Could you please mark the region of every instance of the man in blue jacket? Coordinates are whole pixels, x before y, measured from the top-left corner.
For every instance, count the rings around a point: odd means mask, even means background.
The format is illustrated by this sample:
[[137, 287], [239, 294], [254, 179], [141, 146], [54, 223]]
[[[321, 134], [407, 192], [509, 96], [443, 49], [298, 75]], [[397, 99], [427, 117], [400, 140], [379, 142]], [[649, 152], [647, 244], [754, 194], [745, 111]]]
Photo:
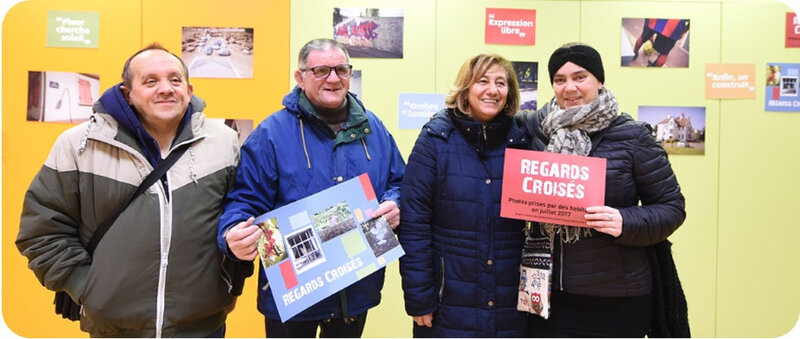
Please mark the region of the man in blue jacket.
[[[369, 175], [374, 189], [381, 202], [374, 215], [384, 215], [393, 228], [400, 223], [399, 190], [405, 165], [393, 138], [379, 119], [352, 94], [348, 92], [352, 71], [347, 50], [342, 44], [330, 39], [315, 39], [303, 46], [299, 53], [298, 68], [294, 74], [298, 85], [283, 99], [284, 108], [265, 119], [249, 137], [242, 147], [240, 164], [234, 186], [227, 196], [218, 231], [218, 245], [221, 251], [231, 257], [243, 261], [254, 260], [258, 253], [256, 243], [261, 233], [260, 228], [252, 224], [253, 218], [365, 173]], [[259, 277], [258, 310], [265, 315], [266, 337], [315, 337], [319, 326], [321, 337], [361, 337], [368, 309], [378, 305], [384, 280], [384, 269], [380, 270], [305, 310], [282, 324], [263, 269]]]

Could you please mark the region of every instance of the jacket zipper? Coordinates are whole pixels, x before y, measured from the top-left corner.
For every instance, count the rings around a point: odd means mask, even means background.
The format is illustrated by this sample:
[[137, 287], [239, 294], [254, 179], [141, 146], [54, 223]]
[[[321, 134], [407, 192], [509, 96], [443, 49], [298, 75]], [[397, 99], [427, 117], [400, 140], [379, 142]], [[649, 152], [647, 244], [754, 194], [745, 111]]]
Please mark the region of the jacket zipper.
[[159, 274], [157, 292], [156, 317], [156, 329], [155, 338], [161, 338], [164, 324], [165, 297], [166, 279], [168, 264], [168, 258], [171, 244], [172, 228], [172, 199], [166, 199], [164, 190], [169, 189], [170, 185], [170, 171], [168, 170], [166, 174], [167, 178], [167, 184], [165, 188], [163, 185], [158, 185], [157, 192], [159, 197], [161, 221], [160, 230], [160, 257]]
[[438, 298], [439, 296], [439, 302], [441, 303], [443, 297], [443, 293], [445, 285], [445, 273], [444, 258], [440, 257], [441, 268], [440, 277], [440, 286], [439, 293]]
[[563, 282], [563, 251], [564, 245], [563, 241], [559, 236], [559, 250], [560, 254], [559, 259], [559, 289], [560, 291], [564, 291]]

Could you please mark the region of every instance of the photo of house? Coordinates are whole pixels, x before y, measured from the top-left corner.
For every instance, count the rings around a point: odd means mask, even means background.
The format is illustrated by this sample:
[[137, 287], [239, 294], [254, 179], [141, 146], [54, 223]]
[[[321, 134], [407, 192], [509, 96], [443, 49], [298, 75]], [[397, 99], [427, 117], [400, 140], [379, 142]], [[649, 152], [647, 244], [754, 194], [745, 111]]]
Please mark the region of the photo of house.
[[653, 138], [662, 145], [668, 154], [701, 155], [705, 155], [705, 107], [669, 106], [639, 106], [638, 117], [638, 121], [644, 121], [650, 124], [653, 129]]

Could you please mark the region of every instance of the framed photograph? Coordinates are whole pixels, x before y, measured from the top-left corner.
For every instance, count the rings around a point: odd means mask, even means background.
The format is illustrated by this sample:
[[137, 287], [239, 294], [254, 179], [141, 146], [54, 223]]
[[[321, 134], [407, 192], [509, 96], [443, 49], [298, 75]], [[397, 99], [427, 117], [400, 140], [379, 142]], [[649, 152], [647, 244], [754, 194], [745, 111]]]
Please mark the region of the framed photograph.
[[341, 202], [312, 215], [313, 222], [320, 236], [322, 242], [325, 242], [356, 228], [356, 223], [351, 212], [351, 211], [346, 202]]
[[638, 115], [638, 120], [647, 122], [652, 126], [654, 139], [670, 154], [683, 155], [705, 155], [705, 137], [706, 107], [680, 106], [639, 106]]
[[798, 96], [798, 80], [800, 77], [800, 64], [796, 63], [768, 63], [766, 67], [765, 106], [765, 111], [780, 112], [800, 112], [800, 96]]
[[353, 69], [350, 81], [350, 87], [349, 91], [354, 94], [355, 94], [357, 98], [363, 102], [364, 100], [362, 93], [362, 71]]
[[197, 78], [253, 78], [253, 61], [254, 33], [252, 28], [223, 27], [182, 27], [182, 58], [189, 69], [190, 77]]
[[376, 257], [380, 257], [385, 253], [400, 245], [391, 227], [383, 216], [370, 219], [361, 224], [361, 228], [370, 247]]
[[310, 225], [286, 236], [286, 241], [289, 253], [296, 272], [299, 274], [306, 271], [311, 268], [325, 262], [325, 257], [322, 251], [319, 241], [314, 233], [313, 227]]
[[333, 38], [346, 46], [351, 57], [372, 58], [403, 58], [403, 26], [404, 18], [402, 9], [372, 8], [333, 8]]
[[26, 121], [73, 123], [78, 123], [88, 120], [92, 113], [92, 104], [99, 99], [100, 89], [99, 75], [95, 74], [68, 72], [42, 71], [29, 71]]
[[215, 118], [206, 118], [209, 120], [214, 120], [219, 121], [223, 123], [227, 126], [236, 131], [239, 139], [239, 145], [241, 146], [247, 138], [252, 132], [254, 128], [253, 124], [253, 120], [245, 119], [237, 119]]
[[689, 19], [639, 18], [622, 18], [621, 58], [621, 66], [650, 67], [689, 67]]
[[520, 93], [520, 110], [527, 111], [534, 111], [537, 109], [538, 87], [538, 62], [512, 61], [512, 64], [517, 77]]

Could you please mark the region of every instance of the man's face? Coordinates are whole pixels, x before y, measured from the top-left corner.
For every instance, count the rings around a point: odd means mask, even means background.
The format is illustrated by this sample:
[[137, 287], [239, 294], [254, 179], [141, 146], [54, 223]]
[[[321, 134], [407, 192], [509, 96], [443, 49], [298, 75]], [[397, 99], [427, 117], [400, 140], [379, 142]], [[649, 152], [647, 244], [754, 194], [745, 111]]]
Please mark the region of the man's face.
[[306, 71], [298, 70], [295, 73], [295, 78], [298, 84], [314, 107], [330, 109], [336, 109], [340, 108], [344, 105], [346, 96], [350, 85], [350, 77], [341, 77], [337, 75], [335, 70], [332, 70], [328, 76], [323, 78], [316, 78], [310, 69], [319, 66], [329, 66], [332, 68], [339, 65], [347, 64], [347, 59], [342, 51], [334, 48], [330, 48], [325, 50], [314, 50], [309, 53], [305, 67]]
[[129, 104], [134, 107], [141, 117], [142, 123], [149, 131], [175, 127], [179, 124], [191, 100], [193, 89], [186, 79], [180, 62], [176, 57], [165, 51], [159, 50], [149, 50], [141, 53], [132, 59], [129, 66], [132, 74], [131, 87], [122, 86], [122, 91]]

